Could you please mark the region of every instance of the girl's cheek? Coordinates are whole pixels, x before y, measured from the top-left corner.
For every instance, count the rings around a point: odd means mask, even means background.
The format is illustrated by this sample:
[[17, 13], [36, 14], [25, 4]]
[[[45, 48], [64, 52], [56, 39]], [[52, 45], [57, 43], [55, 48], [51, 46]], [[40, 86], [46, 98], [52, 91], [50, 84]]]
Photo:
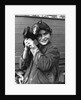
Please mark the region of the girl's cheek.
[[38, 40], [40, 41], [42, 38], [43, 37], [39, 37]]

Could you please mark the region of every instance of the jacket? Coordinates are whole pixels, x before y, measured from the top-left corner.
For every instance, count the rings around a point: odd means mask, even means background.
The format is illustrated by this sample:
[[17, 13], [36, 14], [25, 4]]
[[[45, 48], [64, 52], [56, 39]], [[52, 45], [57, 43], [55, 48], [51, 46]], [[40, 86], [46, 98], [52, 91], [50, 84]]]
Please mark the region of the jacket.
[[[28, 79], [27, 83], [30, 84], [54, 84], [58, 78], [58, 68], [60, 55], [58, 49], [49, 42], [46, 46], [38, 45], [38, 47], [40, 51], [41, 52], [38, 52], [34, 58], [31, 53], [30, 51], [27, 55], [27, 59], [23, 60], [22, 55], [20, 58], [20, 62], [21, 68], [25, 68], [24, 67], [26, 68], [26, 72], [25, 77], [28, 77]], [[41, 55], [40, 56], [40, 57], [37, 56]]]

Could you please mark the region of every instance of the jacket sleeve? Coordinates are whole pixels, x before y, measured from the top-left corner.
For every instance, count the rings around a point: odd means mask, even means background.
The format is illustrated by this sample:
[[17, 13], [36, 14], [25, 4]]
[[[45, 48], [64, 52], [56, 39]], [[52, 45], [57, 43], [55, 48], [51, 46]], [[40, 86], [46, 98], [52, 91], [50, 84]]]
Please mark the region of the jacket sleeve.
[[29, 67], [32, 56], [32, 55], [29, 51], [29, 55], [28, 53], [26, 59], [23, 59], [23, 53], [20, 57], [19, 62], [19, 68], [22, 69], [27, 69]]
[[53, 47], [50, 47], [45, 54], [40, 53], [42, 52], [38, 52], [37, 56], [36, 54], [37, 63], [37, 66], [40, 70], [45, 71], [49, 70], [50, 68], [57, 64], [58, 61], [60, 56], [58, 51], [57, 48]]

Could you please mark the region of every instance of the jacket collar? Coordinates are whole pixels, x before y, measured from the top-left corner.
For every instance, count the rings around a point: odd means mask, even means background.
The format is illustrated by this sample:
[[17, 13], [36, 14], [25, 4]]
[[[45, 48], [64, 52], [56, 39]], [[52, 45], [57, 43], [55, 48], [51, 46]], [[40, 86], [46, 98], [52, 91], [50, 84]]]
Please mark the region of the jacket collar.
[[40, 51], [46, 51], [49, 46], [50, 46], [51, 42], [50, 41], [45, 45], [38, 44], [38, 47]]

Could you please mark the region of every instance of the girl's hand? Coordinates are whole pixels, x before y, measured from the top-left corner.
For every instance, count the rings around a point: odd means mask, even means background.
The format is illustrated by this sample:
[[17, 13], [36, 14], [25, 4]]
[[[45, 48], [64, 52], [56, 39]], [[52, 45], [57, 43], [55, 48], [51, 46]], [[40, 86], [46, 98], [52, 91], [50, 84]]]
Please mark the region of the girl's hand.
[[33, 40], [29, 38], [30, 39], [25, 39], [24, 43], [25, 41], [25, 46], [27, 46], [31, 49], [37, 48], [36, 47], [36, 46]]

